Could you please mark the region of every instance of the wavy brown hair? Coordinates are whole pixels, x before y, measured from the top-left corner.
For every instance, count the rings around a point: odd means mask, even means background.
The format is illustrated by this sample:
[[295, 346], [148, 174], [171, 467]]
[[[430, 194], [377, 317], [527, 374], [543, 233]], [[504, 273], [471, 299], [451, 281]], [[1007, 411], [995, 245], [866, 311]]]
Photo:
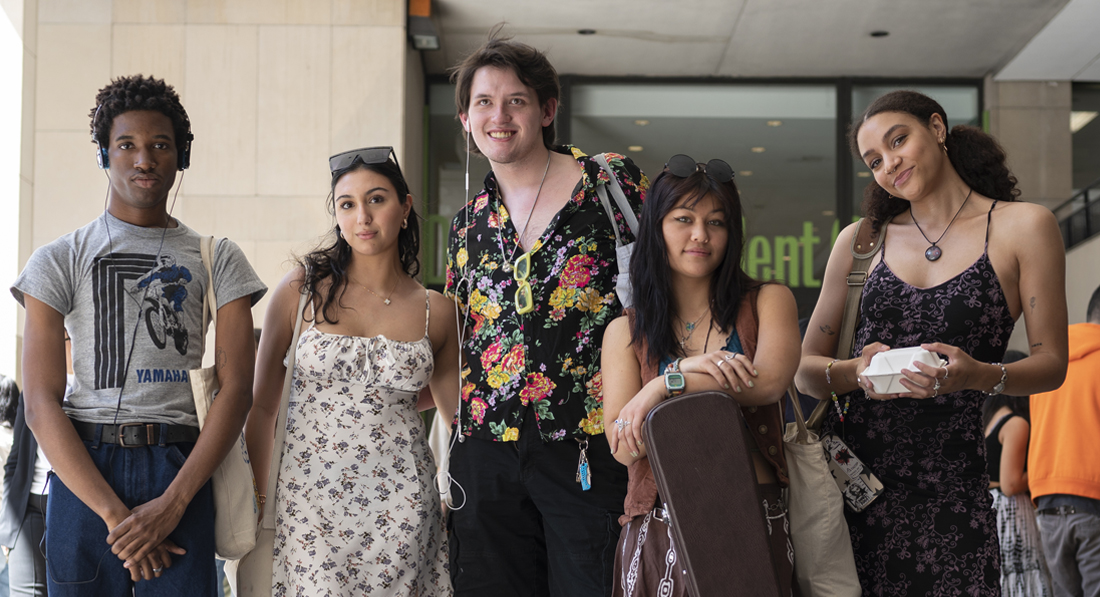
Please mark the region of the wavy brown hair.
[[[980, 194], [999, 201], [1014, 201], [1022, 193], [1017, 187], [1017, 180], [1007, 168], [1005, 151], [993, 137], [976, 127], [960, 125], [950, 129], [945, 111], [939, 103], [924, 94], [909, 90], [897, 90], [877, 98], [850, 127], [848, 137], [850, 148], [854, 155], [859, 156], [857, 136], [863, 123], [877, 114], [891, 112], [908, 114], [927, 126], [930, 122], [933, 114], [939, 114], [948, 132], [945, 142], [950, 162], [965, 183]], [[909, 209], [909, 202], [891, 195], [872, 180], [865, 188], [862, 211], [871, 221], [876, 232], [884, 221]]]
[[[343, 237], [339, 225], [335, 224], [322, 245], [297, 260], [306, 271], [302, 291], [322, 299], [321, 312], [326, 322], [337, 324], [338, 320], [334, 315], [337, 306], [342, 306], [342, 298], [348, 283], [347, 268], [352, 258], [352, 249]], [[399, 167], [392, 159], [376, 164], [366, 164], [360, 159], [356, 159], [349, 167], [333, 172], [330, 193], [327, 198], [327, 209], [335, 220], [334, 192], [337, 182], [346, 174], [359, 170], [368, 170], [385, 176], [393, 186], [402, 203], [410, 193], [408, 185]], [[419, 272], [420, 224], [413, 200], [408, 217], [409, 225], [398, 232], [398, 253], [403, 272], [414, 278]], [[331, 281], [322, 296], [320, 289], [322, 282], [327, 278]]]

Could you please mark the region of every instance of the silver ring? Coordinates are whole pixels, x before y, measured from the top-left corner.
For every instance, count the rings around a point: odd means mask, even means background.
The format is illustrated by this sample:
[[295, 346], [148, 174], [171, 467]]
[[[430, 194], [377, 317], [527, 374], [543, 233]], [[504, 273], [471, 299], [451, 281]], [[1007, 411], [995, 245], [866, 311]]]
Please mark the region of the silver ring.
[[738, 353], [733, 353], [729, 355], [727, 355], [724, 357], [726, 361], [730, 361], [736, 358], [737, 354]]
[[947, 368], [945, 366], [944, 368], [945, 374], [943, 378], [942, 377], [942, 381], [946, 381], [947, 377], [948, 379], [949, 372]]
[[630, 424], [629, 421], [627, 421], [620, 419], [616, 419], [614, 422], [618, 430], [621, 431], [627, 426]]
[[938, 392], [938, 388], [939, 390], [941, 386], [941, 381], [938, 379], [934, 378], [935, 380], [933, 387], [934, 392]]
[[725, 360], [717, 360], [716, 363], [717, 366], [720, 367], [724, 364]]
[[156, 574], [158, 574], [162, 572], [163, 570], [163, 568], [153, 568], [152, 571]]

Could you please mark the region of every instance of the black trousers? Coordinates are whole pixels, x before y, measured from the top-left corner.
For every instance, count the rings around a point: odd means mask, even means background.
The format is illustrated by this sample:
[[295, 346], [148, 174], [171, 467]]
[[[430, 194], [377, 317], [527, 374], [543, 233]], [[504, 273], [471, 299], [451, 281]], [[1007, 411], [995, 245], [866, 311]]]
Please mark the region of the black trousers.
[[[591, 597], [610, 596], [615, 554], [627, 484], [627, 469], [612, 458], [605, 436], [591, 436], [587, 453], [592, 471], [592, 488], [584, 492], [576, 481], [580, 444], [572, 439], [544, 443], [538, 433], [533, 409], [527, 409], [517, 442], [499, 442], [470, 438], [454, 444], [449, 471], [465, 493], [465, 506], [450, 513], [448, 522], [451, 572], [456, 595], [475, 597]], [[462, 491], [452, 487], [455, 503], [460, 506]]]

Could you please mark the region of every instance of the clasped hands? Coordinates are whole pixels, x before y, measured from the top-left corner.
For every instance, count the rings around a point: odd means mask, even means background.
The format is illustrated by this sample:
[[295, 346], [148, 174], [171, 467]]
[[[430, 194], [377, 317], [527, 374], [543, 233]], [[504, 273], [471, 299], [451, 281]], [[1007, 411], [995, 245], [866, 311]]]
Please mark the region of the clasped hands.
[[164, 570], [172, 565], [171, 554], [183, 555], [187, 552], [166, 537], [178, 525], [186, 507], [174, 503], [167, 496], [163, 495], [128, 511], [121, 521], [113, 525], [111, 521], [106, 521], [110, 530], [106, 540], [111, 546], [111, 550], [124, 564], [134, 582], [160, 577]]
[[[642, 424], [651, 409], [669, 396], [664, 383], [663, 375], [659, 375], [644, 386], [621, 410], [618, 418], [610, 425], [605, 424], [605, 431], [612, 454], [617, 453], [621, 442], [630, 447], [632, 457], [638, 458], [645, 455], [644, 444], [642, 437]], [[680, 363], [680, 371], [684, 373], [697, 373], [710, 375], [724, 390], [732, 394], [741, 393], [745, 387], [751, 388], [755, 387], [754, 379], [758, 376], [758, 372], [750, 359], [743, 354], [724, 350], [720, 350], [682, 359]]]
[[890, 350], [890, 347], [880, 342], [876, 342], [865, 346], [857, 364], [857, 385], [865, 391], [868, 398], [882, 401], [903, 398], [926, 399], [966, 389], [972, 374], [981, 364], [957, 347], [941, 343], [931, 343], [919, 345], [925, 350], [943, 355], [948, 362], [942, 367], [932, 367], [920, 362], [914, 362], [917, 370], [903, 369], [900, 383], [910, 391], [894, 394], [882, 394], [876, 393], [870, 380], [863, 376], [863, 372], [869, 367], [872, 357], [876, 354]]

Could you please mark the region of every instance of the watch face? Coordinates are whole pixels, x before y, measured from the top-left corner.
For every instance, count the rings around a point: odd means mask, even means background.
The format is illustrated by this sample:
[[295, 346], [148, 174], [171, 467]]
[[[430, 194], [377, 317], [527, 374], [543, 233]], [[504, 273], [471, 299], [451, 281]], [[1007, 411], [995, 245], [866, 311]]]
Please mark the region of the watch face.
[[670, 391], [682, 391], [685, 387], [685, 379], [682, 373], [678, 372], [666, 373], [665, 378], [666, 388]]

